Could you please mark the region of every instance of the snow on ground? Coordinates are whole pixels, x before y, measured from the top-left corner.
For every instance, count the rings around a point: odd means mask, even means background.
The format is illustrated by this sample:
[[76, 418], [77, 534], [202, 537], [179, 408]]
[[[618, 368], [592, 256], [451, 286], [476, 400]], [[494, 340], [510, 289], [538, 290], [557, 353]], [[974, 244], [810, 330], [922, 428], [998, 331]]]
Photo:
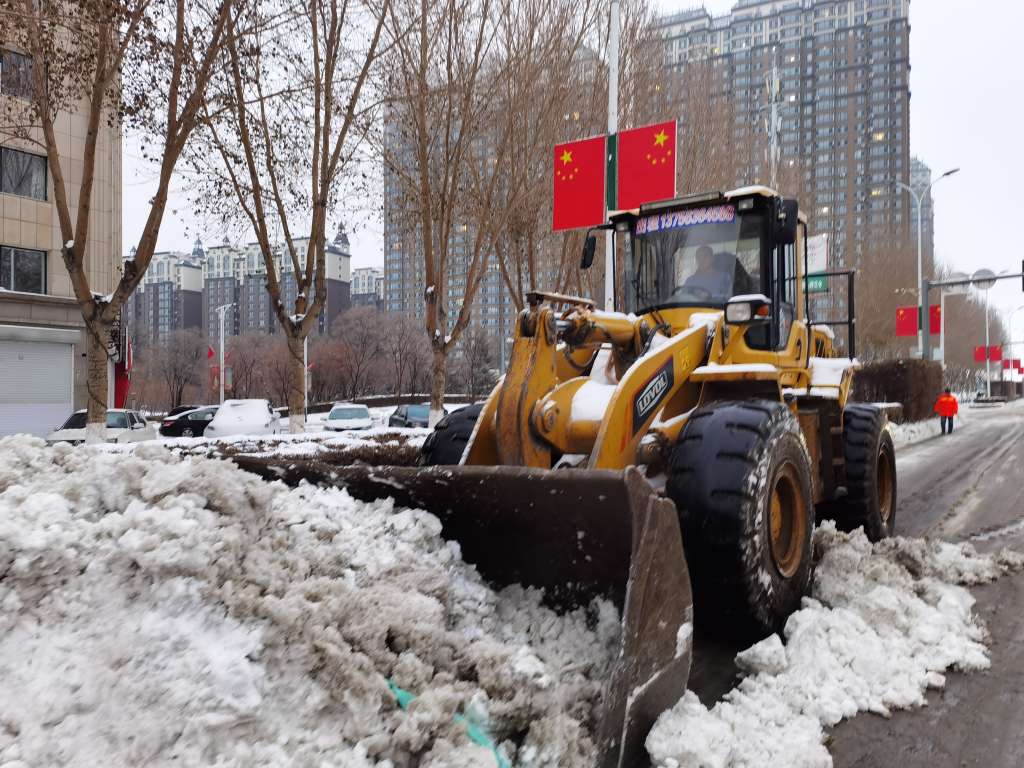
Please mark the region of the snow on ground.
[[833, 764], [825, 743], [825, 729], [862, 711], [887, 716], [895, 709], [925, 705], [925, 690], [944, 686], [946, 670], [974, 671], [988, 668], [987, 631], [971, 610], [975, 600], [963, 586], [991, 581], [1007, 570], [1024, 566], [1023, 556], [1006, 551], [994, 556], [980, 555], [970, 546], [895, 537], [872, 546], [860, 530], [850, 535], [837, 532], [833, 524], [822, 525], [815, 534], [815, 550], [819, 560], [812, 595], [785, 625], [785, 643], [775, 634], [738, 655], [736, 663], [750, 675], [709, 710], [690, 691], [673, 709], [663, 714], [648, 737], [647, 747], [658, 768], [713, 768], [782, 765], [791, 768], [824, 768]]
[[[538, 594], [513, 587], [497, 595], [460, 559], [457, 546], [440, 539], [440, 522], [424, 512], [356, 502], [342, 490], [266, 483], [222, 460], [177, 454], [156, 443], [137, 445], [132, 453], [63, 444], [48, 449], [41, 440], [24, 436], [0, 439], [0, 762], [4, 766], [333, 766], [340, 768], [495, 766], [493, 753], [468, 741], [466, 721], [486, 728], [516, 766], [584, 767], [594, 764], [590, 722], [616, 641], [617, 617], [608, 604], [559, 616], [540, 605]], [[399, 709], [388, 681], [419, 697], [406, 710]]]
[[218, 451], [226, 449], [251, 455], [275, 456], [296, 458], [311, 457], [332, 452], [363, 447], [396, 447], [406, 445], [417, 450], [430, 433], [430, 429], [386, 427], [376, 427], [367, 430], [322, 431], [273, 435], [238, 435], [213, 438], [158, 438], [157, 440], [106, 446], [110, 451], [131, 452], [141, 445], [158, 444], [178, 452], [196, 455], [215, 455]]

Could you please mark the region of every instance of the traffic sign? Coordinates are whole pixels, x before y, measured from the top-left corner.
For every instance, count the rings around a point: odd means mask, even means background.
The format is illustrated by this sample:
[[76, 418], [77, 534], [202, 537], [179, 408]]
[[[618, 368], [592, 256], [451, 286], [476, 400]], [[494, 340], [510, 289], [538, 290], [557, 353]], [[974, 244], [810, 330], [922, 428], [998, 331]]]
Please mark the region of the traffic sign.
[[828, 276], [821, 274], [819, 275], [811, 274], [806, 277], [806, 289], [807, 293], [826, 293], [829, 291], [828, 282]]
[[997, 283], [997, 277], [995, 273], [988, 269], [980, 269], [975, 272], [971, 278], [975, 286], [982, 290], [989, 290]]

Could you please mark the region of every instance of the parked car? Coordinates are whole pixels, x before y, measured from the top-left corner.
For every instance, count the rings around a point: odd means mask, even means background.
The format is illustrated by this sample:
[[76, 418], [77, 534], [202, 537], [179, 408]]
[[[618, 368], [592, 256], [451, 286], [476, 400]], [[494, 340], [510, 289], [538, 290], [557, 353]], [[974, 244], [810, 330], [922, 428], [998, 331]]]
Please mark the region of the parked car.
[[[390, 417], [388, 423], [389, 426], [398, 427], [427, 427], [429, 418], [429, 404], [414, 404], [412, 405], [400, 405]], [[448, 415], [448, 410], [443, 408], [443, 415]]]
[[176, 416], [188, 411], [195, 410], [204, 407], [202, 404], [194, 404], [192, 405], [180, 405], [172, 409], [165, 414], [165, 418]]
[[214, 417], [218, 410], [218, 406], [196, 406], [195, 408], [175, 414], [171, 411], [163, 420], [158, 432], [164, 437], [196, 437], [203, 436], [208, 425]]
[[[112, 443], [126, 443], [154, 439], [156, 432], [137, 411], [125, 409], [107, 409], [105, 442]], [[84, 443], [86, 439], [86, 423], [87, 411], [83, 409], [73, 413], [65, 423], [46, 437], [47, 443], [51, 445], [61, 442], [76, 444]]]
[[324, 429], [333, 431], [367, 429], [373, 427], [373, 419], [367, 406], [358, 404], [346, 403], [335, 403], [323, 423]]
[[203, 436], [208, 437], [222, 437], [234, 435], [262, 435], [277, 434], [281, 431], [278, 417], [267, 399], [239, 399], [237, 400], [227, 400], [220, 406], [212, 420], [207, 425]]

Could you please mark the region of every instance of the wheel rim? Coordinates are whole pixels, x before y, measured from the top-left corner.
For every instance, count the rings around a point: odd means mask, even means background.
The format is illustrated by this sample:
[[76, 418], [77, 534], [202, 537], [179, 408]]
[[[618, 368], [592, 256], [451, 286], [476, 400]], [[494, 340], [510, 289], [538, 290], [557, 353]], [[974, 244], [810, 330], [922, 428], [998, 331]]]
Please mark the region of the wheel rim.
[[877, 499], [880, 516], [883, 522], [887, 523], [891, 517], [893, 509], [892, 497], [893, 481], [893, 470], [887, 452], [883, 450], [878, 453], [876, 475]]
[[770, 518], [771, 551], [775, 566], [783, 577], [790, 578], [797, 572], [802, 562], [804, 546], [807, 530], [807, 520], [806, 509], [796, 468], [791, 463], [786, 463], [779, 470], [772, 489], [769, 514]]
[[189, 437], [193, 436], [193, 430], [189, 428], [185, 428], [182, 433], [184, 437]]

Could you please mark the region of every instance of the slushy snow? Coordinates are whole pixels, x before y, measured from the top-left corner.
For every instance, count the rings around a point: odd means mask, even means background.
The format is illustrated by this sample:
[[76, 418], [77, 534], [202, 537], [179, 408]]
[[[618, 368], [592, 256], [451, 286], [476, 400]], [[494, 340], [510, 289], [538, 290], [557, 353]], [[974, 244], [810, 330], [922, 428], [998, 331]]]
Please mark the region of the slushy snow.
[[715, 768], [778, 765], [790, 768], [826, 768], [833, 763], [825, 744], [825, 729], [862, 711], [888, 716], [892, 710], [925, 705], [925, 690], [944, 686], [946, 670], [975, 671], [989, 668], [984, 625], [972, 614], [973, 598], [964, 586], [992, 581], [1006, 570], [1024, 566], [1024, 558], [1012, 551], [982, 556], [970, 545], [895, 538], [871, 545], [860, 529], [852, 534], [839, 533], [831, 522], [816, 530], [815, 546], [818, 563], [812, 595], [785, 625], [785, 643], [775, 634], [737, 655], [736, 663], [748, 676], [710, 710], [691, 692], [660, 718], [647, 738], [647, 749], [658, 768]]
[[[541, 605], [539, 594], [514, 587], [496, 595], [460, 557], [457, 545], [442, 540], [439, 520], [425, 512], [357, 502], [341, 490], [267, 483], [221, 460], [177, 454], [157, 444], [140, 445], [130, 454], [62, 444], [49, 449], [36, 437], [0, 438], [0, 766], [333, 766], [339, 768], [496, 765], [494, 754], [468, 740], [465, 720], [483, 727], [516, 766], [592, 766], [591, 722], [617, 641], [618, 616], [609, 603], [559, 616]], [[419, 697], [404, 711], [398, 707], [388, 680]]]

